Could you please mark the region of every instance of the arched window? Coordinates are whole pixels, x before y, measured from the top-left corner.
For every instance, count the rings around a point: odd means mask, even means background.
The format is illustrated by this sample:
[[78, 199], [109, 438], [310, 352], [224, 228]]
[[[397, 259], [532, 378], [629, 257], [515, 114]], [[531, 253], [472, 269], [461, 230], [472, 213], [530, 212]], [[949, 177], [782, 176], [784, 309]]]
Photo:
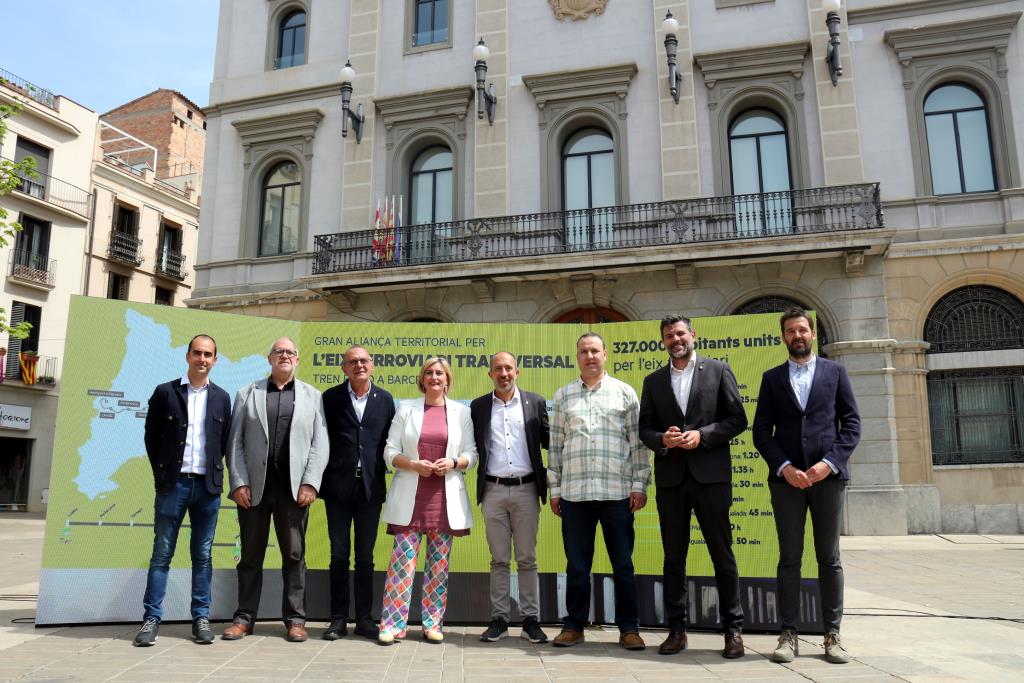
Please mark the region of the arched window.
[[[933, 464], [940, 465], [1012, 462], [1024, 462], [1024, 367], [969, 367], [930, 371], [927, 379]], [[987, 286], [968, 286], [954, 290], [941, 298], [931, 310], [925, 323], [924, 338], [931, 344], [928, 353], [972, 353], [971, 360], [963, 359], [962, 364], [977, 362], [976, 351], [1024, 349], [1024, 304], [1016, 297], [1000, 289]]]
[[752, 109], [738, 115], [729, 127], [729, 141], [732, 194], [737, 195], [758, 195], [736, 199], [737, 232], [741, 235], [772, 234], [789, 231], [792, 225], [792, 205], [789, 195], [772, 193], [786, 193], [792, 188], [787, 133], [783, 120], [771, 111], [764, 109]]
[[612, 237], [612, 213], [602, 208], [616, 205], [614, 145], [612, 138], [606, 131], [596, 128], [585, 128], [571, 135], [564, 144], [562, 154], [563, 208], [568, 212], [565, 222], [566, 235], [565, 242], [571, 248], [598, 248], [610, 246]]
[[[807, 310], [814, 310], [813, 307], [789, 298], [780, 296], [767, 296], [753, 299], [738, 307], [733, 311], [731, 315], [757, 314], [776, 313], [780, 315], [789, 308], [797, 307]], [[818, 349], [818, 354], [824, 357], [828, 355], [821, 352], [821, 348], [831, 343], [826, 328], [820, 315], [815, 315], [815, 326]]]
[[935, 89], [925, 98], [924, 113], [933, 190], [938, 195], [996, 190], [987, 108], [985, 102], [978, 92], [964, 84], [946, 84]]
[[284, 162], [274, 167], [266, 174], [262, 188], [259, 251], [260, 256], [287, 254], [297, 251], [301, 211], [301, 172], [297, 164], [290, 162]]
[[924, 339], [931, 344], [928, 353], [959, 352], [1024, 348], [1024, 304], [1014, 296], [1000, 289], [987, 286], [967, 286], [952, 291], [941, 298], [931, 310], [925, 324]]
[[409, 227], [400, 238], [403, 257], [411, 263], [420, 262], [430, 262], [442, 257], [447, 253], [446, 239], [451, 233], [450, 223], [453, 219], [453, 154], [448, 147], [439, 145], [426, 148], [415, 157], [411, 166], [409, 180], [410, 194]]
[[306, 11], [297, 10], [287, 14], [280, 23], [278, 33], [277, 54], [274, 65], [276, 69], [285, 68], [305, 64], [305, 56]]
[[626, 322], [627, 318], [615, 310], [604, 307], [589, 307], [587, 308], [577, 308], [557, 316], [552, 322], [563, 324], [590, 324], [612, 322]]

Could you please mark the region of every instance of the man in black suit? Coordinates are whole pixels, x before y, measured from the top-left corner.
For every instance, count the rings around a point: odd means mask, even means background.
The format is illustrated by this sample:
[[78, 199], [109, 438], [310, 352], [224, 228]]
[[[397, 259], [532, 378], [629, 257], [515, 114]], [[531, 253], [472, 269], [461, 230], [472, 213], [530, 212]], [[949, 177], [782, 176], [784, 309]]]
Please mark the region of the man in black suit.
[[514, 543], [519, 583], [520, 610], [522, 615], [521, 637], [533, 643], [547, 642], [547, 637], [539, 626], [539, 585], [536, 562], [536, 544], [540, 510], [546, 498], [547, 479], [540, 448], [547, 449], [549, 441], [548, 416], [544, 397], [517, 388], [518, 369], [516, 359], [510, 352], [498, 352], [491, 357], [489, 374], [495, 390], [474, 400], [470, 405], [479, 459], [477, 498], [482, 507], [491, 557], [490, 581], [491, 623], [480, 639], [489, 643], [506, 637], [511, 612], [509, 567]]
[[690, 513], [695, 513], [714, 566], [725, 645], [722, 653], [727, 659], [744, 656], [742, 636], [743, 614], [740, 602], [738, 569], [733, 551], [729, 512], [732, 501], [730, 440], [745, 430], [747, 420], [733, 373], [727, 363], [697, 356], [694, 349], [696, 338], [690, 319], [679, 315], [663, 317], [660, 327], [662, 339], [671, 361], [644, 379], [639, 417], [640, 438], [654, 452], [656, 496], [664, 553], [664, 600], [670, 633], [659, 649], [659, 654], [675, 654], [687, 647], [685, 629], [687, 614], [686, 558], [690, 539]]
[[154, 541], [144, 598], [144, 622], [133, 640], [136, 646], [154, 645], [163, 615], [162, 603], [166, 593], [170, 564], [184, 516], [188, 512], [191, 530], [192, 588], [191, 610], [193, 639], [199, 644], [211, 644], [214, 638], [209, 624], [212, 572], [211, 552], [221, 499], [223, 476], [223, 457], [227, 448], [232, 403], [227, 393], [208, 379], [217, 359], [216, 343], [210, 336], [200, 334], [191, 340], [186, 351], [187, 372], [183, 377], [158, 385], [149, 400], [145, 423], [144, 442], [153, 473], [156, 493], [154, 512]]
[[843, 572], [840, 560], [839, 540], [846, 487], [849, 479], [849, 459], [860, 438], [860, 418], [848, 374], [843, 366], [813, 354], [814, 322], [802, 309], [792, 308], [783, 313], [779, 324], [790, 359], [763, 374], [753, 426], [753, 443], [768, 464], [768, 482], [777, 530], [780, 555], [777, 572], [777, 587], [782, 630], [772, 661], [791, 662], [798, 653], [797, 627], [800, 599], [801, 566], [807, 512], [811, 515], [821, 598], [826, 659], [833, 663], [845, 663], [850, 659], [840, 640], [839, 631], [843, 608]]
[[376, 640], [378, 629], [371, 613], [373, 601], [373, 554], [381, 511], [386, 495], [383, 454], [389, 429], [395, 413], [395, 402], [390, 393], [372, 384], [373, 361], [366, 349], [355, 345], [344, 353], [343, 371], [347, 379], [343, 384], [327, 390], [322, 396], [330, 446], [329, 462], [323, 476], [321, 496], [325, 501], [331, 551], [330, 572], [331, 602], [330, 625], [323, 635], [323, 640], [336, 640], [346, 635], [350, 600], [350, 575], [351, 536], [354, 527], [355, 557], [354, 594], [355, 598], [355, 633]]

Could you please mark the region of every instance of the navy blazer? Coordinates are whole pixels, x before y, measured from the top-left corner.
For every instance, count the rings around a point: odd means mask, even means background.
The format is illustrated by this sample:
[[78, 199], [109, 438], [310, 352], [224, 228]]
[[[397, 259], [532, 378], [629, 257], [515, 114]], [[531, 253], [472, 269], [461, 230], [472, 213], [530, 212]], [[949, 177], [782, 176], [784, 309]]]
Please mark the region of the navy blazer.
[[[732, 463], [730, 453], [730, 441], [745, 429], [748, 422], [735, 377], [727, 363], [697, 355], [684, 419], [672, 388], [670, 366], [667, 365], [644, 377], [639, 417], [640, 439], [654, 452], [655, 482], [658, 487], [678, 486], [684, 482], [687, 471], [698, 482], [703, 484], [732, 482]], [[664, 448], [662, 440], [663, 434], [673, 425], [684, 431], [696, 429], [701, 432], [701, 442], [696, 449]]]
[[788, 362], [767, 371], [763, 374], [752, 431], [754, 445], [768, 464], [769, 479], [778, 480], [777, 470], [787, 461], [804, 471], [826, 458], [838, 469], [838, 478], [849, 480], [849, 460], [860, 439], [860, 421], [857, 405], [846, 369], [840, 364], [817, 356], [813, 380], [805, 409], [801, 410], [789, 378]]
[[[541, 448], [546, 450], [549, 445], [549, 425], [546, 401], [542, 396], [519, 389], [523, 409], [527, 451], [532, 465], [537, 493], [542, 503], [546, 501], [547, 491], [547, 480], [546, 471], [541, 454]], [[477, 478], [477, 503], [482, 503], [485, 489], [491, 414], [493, 392], [479, 397], [472, 401], [470, 408], [479, 459]]]
[[[145, 423], [144, 439], [147, 453], [153, 471], [156, 493], [166, 493], [173, 490], [181, 470], [188, 425], [187, 385], [181, 384], [181, 378], [157, 385], [149, 401]], [[206, 413], [204, 424], [205, 444], [205, 484], [210, 494], [221, 494], [223, 487], [223, 458], [227, 449], [231, 412], [231, 401], [226, 391], [211, 381], [208, 386]]]
[[388, 432], [396, 411], [395, 403], [392, 394], [371, 383], [362, 421], [357, 419], [349, 391], [348, 380], [340, 385], [328, 389], [323, 395], [323, 407], [330, 445], [329, 460], [322, 479], [320, 496], [326, 500], [341, 500], [351, 489], [351, 482], [357, 466], [362, 468], [362, 480], [369, 503], [383, 504], [386, 496], [384, 453]]

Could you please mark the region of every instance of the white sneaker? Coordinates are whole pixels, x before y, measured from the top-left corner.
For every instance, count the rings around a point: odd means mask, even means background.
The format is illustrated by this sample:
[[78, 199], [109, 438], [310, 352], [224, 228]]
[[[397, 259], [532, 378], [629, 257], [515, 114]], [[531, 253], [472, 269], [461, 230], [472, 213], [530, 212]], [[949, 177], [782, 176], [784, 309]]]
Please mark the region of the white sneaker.
[[799, 648], [796, 631], [788, 630], [783, 630], [778, 640], [778, 644], [771, 657], [771, 661], [779, 663], [788, 663], [793, 662], [798, 653]]

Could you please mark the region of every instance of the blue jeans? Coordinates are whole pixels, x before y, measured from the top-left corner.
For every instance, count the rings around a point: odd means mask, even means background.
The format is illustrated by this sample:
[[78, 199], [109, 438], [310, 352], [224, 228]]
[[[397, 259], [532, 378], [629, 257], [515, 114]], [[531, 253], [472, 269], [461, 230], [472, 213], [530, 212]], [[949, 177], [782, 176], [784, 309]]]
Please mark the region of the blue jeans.
[[592, 501], [572, 502], [562, 498], [560, 503], [563, 543], [567, 561], [566, 605], [567, 615], [564, 620], [564, 628], [574, 630], [583, 630], [588, 621], [591, 596], [591, 571], [594, 553], [596, 529], [600, 522], [612, 569], [615, 595], [615, 621], [621, 633], [638, 632], [638, 594], [632, 558], [634, 542], [633, 514], [629, 508], [629, 499], [608, 501]]
[[191, 478], [179, 477], [173, 490], [166, 493], [158, 493], [155, 498], [154, 543], [147, 579], [147, 585], [144, 597], [144, 618], [154, 618], [160, 621], [163, 615], [162, 603], [166, 593], [170, 561], [176, 548], [178, 536], [186, 511], [189, 515], [191, 529], [190, 542], [192, 565], [192, 588], [191, 615], [193, 620], [202, 617], [208, 618], [211, 600], [212, 563], [211, 552], [220, 506], [220, 494], [209, 494], [203, 477]]

